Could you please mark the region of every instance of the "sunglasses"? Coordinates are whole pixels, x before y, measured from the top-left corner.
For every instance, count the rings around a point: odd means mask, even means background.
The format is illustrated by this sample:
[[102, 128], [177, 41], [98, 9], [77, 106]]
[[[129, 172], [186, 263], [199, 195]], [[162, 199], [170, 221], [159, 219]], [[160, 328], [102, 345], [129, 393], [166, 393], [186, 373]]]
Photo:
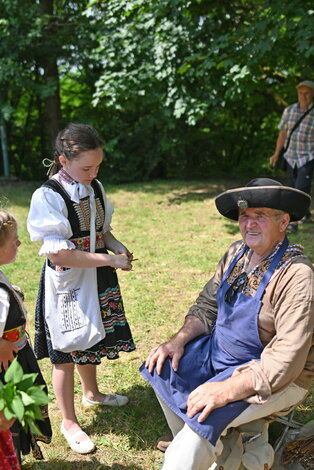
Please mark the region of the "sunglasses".
[[246, 272], [243, 272], [236, 278], [227, 290], [224, 297], [225, 302], [230, 303], [231, 303], [236, 293], [242, 291], [246, 284], [248, 279], [247, 274]]

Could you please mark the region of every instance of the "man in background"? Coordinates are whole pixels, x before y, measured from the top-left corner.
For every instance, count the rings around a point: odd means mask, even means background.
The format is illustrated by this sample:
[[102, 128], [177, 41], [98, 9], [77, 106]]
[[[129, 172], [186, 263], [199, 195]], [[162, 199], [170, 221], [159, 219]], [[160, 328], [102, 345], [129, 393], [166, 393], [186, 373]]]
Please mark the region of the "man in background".
[[[314, 169], [314, 106], [313, 102], [314, 94], [314, 81], [306, 80], [299, 83], [297, 87], [298, 102], [286, 107], [283, 112], [279, 127], [280, 131], [276, 143], [275, 153], [270, 157], [269, 162], [271, 167], [275, 167], [280, 155], [281, 151], [284, 150], [283, 158], [288, 175], [291, 181], [291, 185], [295, 188], [303, 191], [310, 195], [311, 193], [311, 185]], [[296, 231], [298, 227], [298, 223], [290, 223], [288, 231], [291, 233]], [[301, 223], [307, 222], [311, 221], [311, 212], [309, 211], [302, 220]]]

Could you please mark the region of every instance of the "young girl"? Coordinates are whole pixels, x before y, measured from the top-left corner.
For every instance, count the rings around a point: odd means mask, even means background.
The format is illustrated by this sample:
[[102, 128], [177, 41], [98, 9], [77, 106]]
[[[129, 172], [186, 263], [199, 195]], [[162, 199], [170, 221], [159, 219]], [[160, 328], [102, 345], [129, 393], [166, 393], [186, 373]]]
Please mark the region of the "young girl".
[[[115, 269], [131, 270], [133, 256], [125, 246], [112, 235], [110, 226], [113, 209], [104, 192], [101, 183], [95, 179], [103, 159], [103, 142], [93, 128], [87, 125], [71, 123], [56, 138], [54, 157], [49, 173], [51, 179], [33, 193], [28, 220], [28, 228], [32, 241], [43, 241], [39, 254], [47, 257], [40, 284], [36, 312], [35, 353], [38, 359], [49, 356], [53, 366], [53, 384], [58, 405], [62, 414], [61, 431], [72, 449], [79, 453], [90, 453], [95, 447], [88, 435], [81, 430], [74, 407], [74, 366], [79, 373], [83, 391], [82, 401], [85, 406], [103, 405], [110, 406], [123, 406], [129, 401], [126, 396], [105, 394], [100, 391], [97, 384], [96, 367], [104, 356], [110, 359], [117, 359], [120, 351], [130, 352], [135, 349], [129, 326], [125, 317], [123, 305]], [[88, 348], [76, 345], [65, 352], [58, 342], [65, 332], [79, 333], [84, 322], [84, 314], [91, 309], [101, 320], [102, 336], [92, 335]], [[66, 283], [61, 280], [71, 278], [71, 282], [82, 275], [83, 281], [77, 287], [66, 290]], [[92, 308], [93, 296], [93, 283], [97, 284], [96, 294], [97, 305]], [[92, 281], [92, 273], [97, 270], [97, 280]], [[91, 276], [86, 277], [86, 268], [90, 268]], [[97, 214], [93, 218], [93, 206]], [[59, 288], [59, 282], [63, 282], [63, 288]], [[88, 291], [79, 299], [79, 294]], [[95, 250], [91, 249], [95, 241]], [[114, 253], [109, 255], [107, 249]]]
[[[40, 371], [33, 351], [29, 343], [25, 329], [26, 325], [26, 314], [20, 293], [10, 283], [3, 272], [0, 269], [0, 378], [3, 382], [5, 372], [8, 367], [16, 355], [24, 373], [39, 373], [35, 383], [39, 385], [46, 385]], [[25, 432], [20, 424], [17, 420], [9, 423], [17, 456], [20, 462], [21, 458], [21, 453], [24, 455], [29, 453], [31, 448], [35, 457], [39, 460], [43, 458], [37, 441], [50, 442], [52, 434], [50, 423], [48, 416], [48, 409], [46, 405], [42, 409], [44, 421], [35, 421], [43, 435], [36, 436], [29, 432]], [[8, 264], [15, 261], [15, 260], [20, 243], [17, 232], [17, 224], [13, 216], [6, 211], [0, 209], [0, 265]], [[9, 424], [5, 422], [3, 414], [0, 419], [4, 427]], [[8, 433], [2, 437], [8, 439]], [[10, 448], [6, 447], [7, 451], [10, 452]]]

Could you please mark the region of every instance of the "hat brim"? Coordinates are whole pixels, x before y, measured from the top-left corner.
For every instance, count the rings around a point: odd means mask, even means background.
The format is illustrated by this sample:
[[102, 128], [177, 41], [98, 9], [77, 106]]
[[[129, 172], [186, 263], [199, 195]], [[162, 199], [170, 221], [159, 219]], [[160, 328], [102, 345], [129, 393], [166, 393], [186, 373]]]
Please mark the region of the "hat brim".
[[215, 200], [216, 206], [219, 212], [224, 216], [233, 220], [238, 220], [240, 201], [245, 201], [248, 208], [265, 207], [280, 210], [290, 214], [291, 221], [296, 221], [302, 219], [309, 211], [311, 201], [311, 197], [306, 193], [297, 189], [284, 186], [279, 186], [258, 186], [244, 187], [228, 190], [218, 195]]

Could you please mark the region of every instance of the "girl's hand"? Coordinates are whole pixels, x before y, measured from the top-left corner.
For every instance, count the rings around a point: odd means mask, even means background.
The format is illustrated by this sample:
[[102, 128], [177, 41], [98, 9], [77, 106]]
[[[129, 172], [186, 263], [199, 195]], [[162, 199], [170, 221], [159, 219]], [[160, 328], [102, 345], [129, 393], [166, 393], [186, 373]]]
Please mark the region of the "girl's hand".
[[124, 254], [131, 260], [133, 259], [133, 255], [124, 244], [114, 237], [110, 231], [109, 231], [105, 233], [104, 234], [104, 239], [106, 248], [111, 251], [117, 255]]
[[11, 427], [15, 420], [15, 418], [8, 420], [5, 418], [4, 413], [3, 411], [0, 411], [0, 431], [5, 431]]
[[131, 259], [130, 260], [126, 253], [123, 254], [111, 255], [112, 261], [111, 266], [116, 269], [120, 268], [121, 269], [127, 271], [128, 271], [132, 270], [132, 266]]
[[115, 248], [114, 252], [116, 255], [123, 254], [127, 255], [127, 256], [131, 261], [133, 258], [133, 253], [132, 253], [128, 250], [126, 246], [125, 246], [120, 242], [118, 242], [116, 247]]
[[7, 370], [10, 364], [13, 360], [15, 356], [15, 353], [19, 352], [18, 351], [18, 349], [13, 343], [2, 338], [0, 340], [0, 370], [5, 369], [3, 370]]

